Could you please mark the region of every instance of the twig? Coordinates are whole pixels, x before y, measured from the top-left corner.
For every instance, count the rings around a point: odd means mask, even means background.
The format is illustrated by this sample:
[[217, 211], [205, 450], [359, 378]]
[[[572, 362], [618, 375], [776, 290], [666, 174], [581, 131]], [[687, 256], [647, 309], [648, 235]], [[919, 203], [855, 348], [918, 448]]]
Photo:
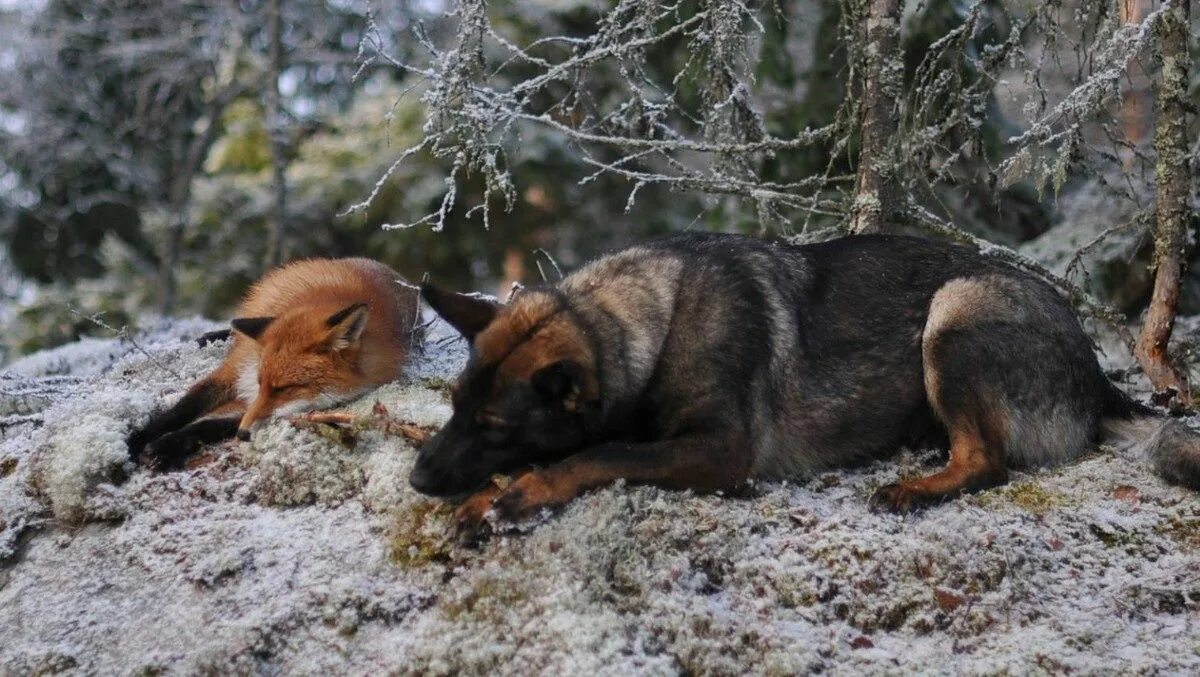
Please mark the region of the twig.
[[400, 421], [392, 417], [385, 405], [377, 401], [372, 408], [372, 417], [376, 427], [386, 435], [397, 435], [408, 439], [414, 446], [419, 447], [426, 443], [433, 435], [433, 429], [416, 425], [415, 423]]
[[[553, 257], [543, 248], [536, 248], [533, 253], [542, 255], [549, 263], [553, 268], [557, 276], [557, 282], [563, 279], [564, 275], [561, 269]], [[542, 270], [540, 260], [537, 263], [543, 281], [547, 281], [546, 276]]]
[[354, 423], [355, 419], [352, 414], [344, 412], [309, 412], [288, 417], [290, 421], [295, 422], [301, 421], [305, 422], [332, 425], [336, 424], [349, 425]]
[[91, 315], [85, 315], [73, 307], [68, 306], [68, 310], [71, 314], [76, 316], [111, 332], [116, 339], [128, 342], [154, 365], [178, 379], [183, 380], [183, 376], [161, 362], [134, 339], [130, 333], [126, 324], [118, 330], [102, 320], [102, 312]]
[[349, 412], [327, 411], [309, 412], [288, 417], [287, 420], [298, 427], [307, 427], [317, 425], [329, 426], [341, 432], [343, 441], [351, 442], [357, 439], [356, 433], [368, 429], [375, 429], [386, 435], [403, 437], [418, 447], [425, 443], [433, 435], [433, 429], [393, 418], [382, 403], [376, 402], [373, 407], [371, 415], [366, 417], [356, 417]]

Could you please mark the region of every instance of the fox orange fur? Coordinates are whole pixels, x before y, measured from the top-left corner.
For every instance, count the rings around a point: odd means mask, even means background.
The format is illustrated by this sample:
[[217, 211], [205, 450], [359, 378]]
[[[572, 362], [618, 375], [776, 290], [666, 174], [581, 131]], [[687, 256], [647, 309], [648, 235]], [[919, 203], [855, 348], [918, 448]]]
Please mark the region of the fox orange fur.
[[363, 258], [301, 260], [271, 271], [250, 289], [231, 323], [233, 342], [225, 361], [207, 377], [193, 385], [176, 405], [154, 416], [128, 439], [131, 457], [159, 469], [177, 467], [201, 445], [236, 435], [247, 440], [256, 424], [272, 416], [292, 414], [330, 406], [398, 378], [413, 340], [418, 312], [418, 296], [415, 288], [403, 285], [398, 274], [384, 264]]

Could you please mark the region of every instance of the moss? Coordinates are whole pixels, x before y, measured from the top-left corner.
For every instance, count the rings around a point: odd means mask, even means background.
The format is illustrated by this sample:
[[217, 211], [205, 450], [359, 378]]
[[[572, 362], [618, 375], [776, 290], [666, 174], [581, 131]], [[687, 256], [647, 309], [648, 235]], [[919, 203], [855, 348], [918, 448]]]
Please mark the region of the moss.
[[1200, 548], [1200, 515], [1171, 515], [1166, 520], [1155, 527], [1155, 533], [1159, 534], [1190, 548]]
[[1035, 514], [1043, 514], [1066, 503], [1065, 497], [1061, 494], [1048, 490], [1034, 482], [1024, 482], [1011, 486], [1007, 492], [1010, 500], [1016, 505]]
[[419, 503], [410, 510], [399, 515], [393, 525], [389, 536], [391, 561], [402, 567], [409, 568], [421, 567], [434, 563], [444, 563], [450, 561], [453, 550], [453, 546], [446, 534], [449, 523], [450, 509], [445, 503], [438, 501], [427, 501]]
[[510, 582], [493, 579], [486, 579], [478, 583], [460, 599], [449, 601], [442, 609], [448, 619], [457, 621], [469, 619], [494, 620], [506, 610], [528, 600], [528, 594], [524, 589], [513, 586]]
[[1005, 504], [1011, 504], [1035, 515], [1042, 515], [1046, 514], [1055, 508], [1067, 505], [1068, 501], [1067, 497], [1060, 493], [1049, 490], [1032, 481], [1026, 481], [1008, 485], [978, 494], [974, 499], [981, 507], [992, 507]]
[[364, 466], [368, 453], [352, 451], [353, 445], [346, 436], [348, 431], [322, 424], [278, 421], [259, 430], [248, 445], [239, 445], [239, 453], [247, 465], [258, 470], [258, 502], [263, 505], [290, 506], [316, 504], [332, 505], [346, 500], [360, 492], [366, 480]]
[[1153, 545], [1147, 538], [1147, 534], [1139, 531], [1130, 531], [1106, 525], [1090, 524], [1089, 531], [1107, 547], [1121, 550], [1126, 554], [1138, 557], [1146, 557], [1154, 553]]
[[61, 674], [72, 671], [80, 666], [75, 656], [56, 651], [52, 651], [44, 655], [40, 656], [30, 665], [25, 666], [29, 669], [28, 674], [37, 676]]
[[446, 401], [450, 401], [453, 384], [449, 379], [438, 377], [425, 377], [421, 379], [421, 384], [425, 387], [439, 393]]
[[[850, 624], [860, 631], [868, 634], [882, 631], [887, 632], [893, 632], [905, 626], [913, 615], [925, 605], [920, 600], [912, 599], [897, 599], [894, 603], [879, 609], [877, 616], [866, 613], [857, 614], [849, 620]], [[923, 633], [927, 631], [925, 628], [915, 627], [917, 631]]]
[[0, 478], [7, 477], [11, 475], [15, 471], [18, 464], [17, 459], [9, 457], [2, 460], [0, 460]]
[[813, 547], [810, 552], [813, 560], [827, 565], [833, 573], [840, 575], [851, 575], [855, 564], [869, 561], [873, 559], [874, 555], [873, 551], [857, 543], [838, 543]]
[[353, 428], [345, 428], [338, 426], [323, 424], [315, 424], [307, 429], [324, 439], [336, 444], [350, 448], [356, 446], [358, 438], [356, 432]]
[[817, 603], [818, 597], [812, 589], [806, 589], [786, 587], [777, 587], [776, 591], [779, 604], [785, 608], [811, 607]]

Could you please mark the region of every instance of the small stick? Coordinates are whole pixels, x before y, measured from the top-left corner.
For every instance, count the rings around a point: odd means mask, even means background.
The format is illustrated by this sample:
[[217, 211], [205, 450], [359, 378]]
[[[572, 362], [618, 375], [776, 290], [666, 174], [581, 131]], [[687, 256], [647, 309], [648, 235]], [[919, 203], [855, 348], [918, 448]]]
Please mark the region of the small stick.
[[412, 423], [398, 420], [392, 417], [384, 405], [377, 402], [372, 409], [372, 417], [360, 419], [347, 412], [325, 411], [314, 411], [287, 417], [288, 421], [294, 424], [322, 424], [337, 427], [351, 427], [361, 422], [374, 428], [387, 435], [406, 437], [414, 446], [420, 446], [432, 438], [432, 431]]
[[[558, 278], [555, 282], [560, 281], [564, 278], [564, 274], [558, 264], [548, 251], [543, 248], [537, 248], [533, 250], [533, 254], [539, 254], [545, 258], [553, 268]], [[543, 281], [548, 281], [544, 272], [541, 266], [541, 262], [534, 260], [536, 262]]]
[[291, 422], [303, 422], [324, 424], [331, 425], [349, 425], [353, 424], [355, 420], [352, 414], [344, 412], [336, 412], [314, 411], [288, 417]]
[[432, 437], [433, 433], [429, 430], [412, 423], [404, 422], [397, 420], [391, 416], [386, 406], [376, 401], [372, 411], [377, 427], [385, 434], [402, 436], [410, 441], [413, 445], [418, 447], [424, 444]]

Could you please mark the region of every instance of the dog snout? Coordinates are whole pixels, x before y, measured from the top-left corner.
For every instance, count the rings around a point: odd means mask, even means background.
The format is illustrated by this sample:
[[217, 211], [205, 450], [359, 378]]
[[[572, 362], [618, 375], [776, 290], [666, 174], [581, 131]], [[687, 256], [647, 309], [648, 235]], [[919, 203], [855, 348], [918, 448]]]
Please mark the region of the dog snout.
[[438, 495], [442, 493], [441, 490], [445, 483], [431, 467], [427, 464], [418, 462], [412, 471], [409, 478], [410, 484], [416, 491], [426, 495]]

